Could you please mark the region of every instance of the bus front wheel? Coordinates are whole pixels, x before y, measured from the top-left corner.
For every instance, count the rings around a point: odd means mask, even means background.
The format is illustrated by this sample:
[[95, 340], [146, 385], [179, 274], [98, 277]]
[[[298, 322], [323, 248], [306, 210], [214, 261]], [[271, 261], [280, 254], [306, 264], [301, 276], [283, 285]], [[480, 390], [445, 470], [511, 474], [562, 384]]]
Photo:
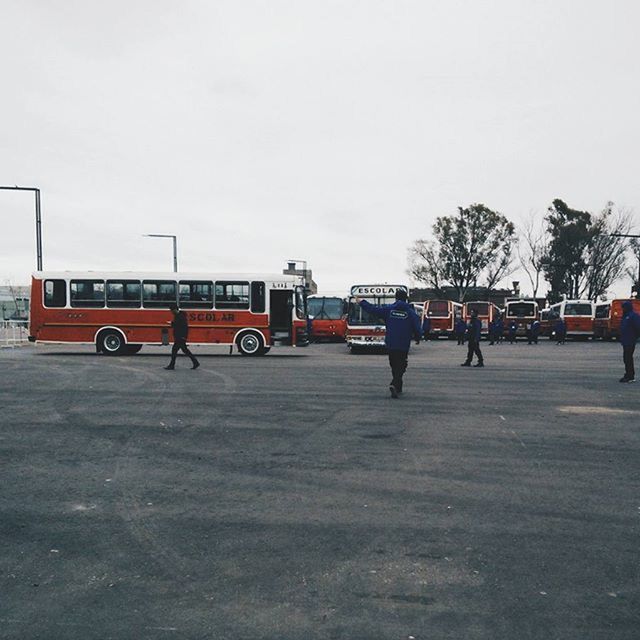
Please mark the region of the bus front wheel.
[[242, 355], [250, 356], [263, 355], [265, 352], [264, 342], [262, 337], [259, 333], [252, 331], [248, 331], [241, 335], [237, 340], [237, 345], [239, 350]]
[[121, 355], [125, 352], [127, 346], [123, 337], [118, 331], [110, 330], [106, 330], [99, 335], [98, 340], [98, 346], [99, 350], [106, 355], [112, 356]]

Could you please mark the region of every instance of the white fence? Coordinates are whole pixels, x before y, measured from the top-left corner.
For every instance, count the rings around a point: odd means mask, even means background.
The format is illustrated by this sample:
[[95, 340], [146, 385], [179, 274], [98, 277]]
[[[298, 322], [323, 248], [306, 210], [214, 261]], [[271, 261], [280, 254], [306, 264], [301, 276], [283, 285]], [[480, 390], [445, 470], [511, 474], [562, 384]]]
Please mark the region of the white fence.
[[0, 347], [13, 347], [22, 345], [28, 343], [28, 330], [27, 323], [23, 321], [7, 320], [2, 320], [0, 323]]

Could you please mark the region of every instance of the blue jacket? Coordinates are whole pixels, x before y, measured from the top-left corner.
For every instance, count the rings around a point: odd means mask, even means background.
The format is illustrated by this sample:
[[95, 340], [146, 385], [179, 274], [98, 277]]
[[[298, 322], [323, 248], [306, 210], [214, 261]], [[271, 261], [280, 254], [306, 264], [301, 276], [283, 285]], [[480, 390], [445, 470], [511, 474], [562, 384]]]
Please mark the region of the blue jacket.
[[458, 334], [463, 335], [466, 331], [467, 327], [466, 322], [462, 319], [461, 318], [456, 321], [455, 326], [455, 332]]
[[431, 319], [427, 316], [425, 316], [422, 325], [422, 335], [426, 338], [430, 332], [431, 324]]
[[540, 330], [540, 323], [538, 320], [534, 320], [531, 324], [531, 331], [532, 335], [536, 336], [539, 334]]
[[510, 322], [508, 329], [509, 327], [509, 332], [510, 334], [514, 334], [517, 332], [518, 326], [517, 322], [513, 321]]
[[565, 322], [561, 319], [557, 319], [554, 325], [554, 330], [556, 334], [557, 335], [564, 334], [566, 328], [565, 326]]
[[620, 342], [623, 347], [631, 346], [635, 344], [640, 336], [640, 315], [634, 311], [631, 302], [624, 302], [622, 306], [624, 314], [620, 326]]
[[482, 323], [480, 319], [476, 317], [477, 318], [471, 318], [469, 322], [467, 331], [468, 333], [468, 338], [470, 341], [479, 342], [481, 337]]
[[409, 351], [410, 345], [412, 338], [419, 340], [421, 333], [421, 326], [420, 319], [411, 305], [406, 302], [399, 300], [390, 305], [375, 306], [363, 299], [361, 306], [367, 311], [385, 320], [386, 328], [385, 343], [388, 349], [392, 350]]

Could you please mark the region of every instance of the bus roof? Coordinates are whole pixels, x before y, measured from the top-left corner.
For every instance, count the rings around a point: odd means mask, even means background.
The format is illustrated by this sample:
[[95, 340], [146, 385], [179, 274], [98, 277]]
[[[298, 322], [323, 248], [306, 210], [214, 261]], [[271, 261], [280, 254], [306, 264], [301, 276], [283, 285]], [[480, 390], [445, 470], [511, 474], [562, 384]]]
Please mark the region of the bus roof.
[[233, 280], [250, 281], [259, 280], [263, 281], [286, 282], [294, 284], [302, 283], [302, 276], [278, 274], [254, 273], [226, 273], [204, 272], [157, 272], [135, 271], [72, 271], [38, 271], [31, 273], [34, 279], [78, 279], [149, 280]]

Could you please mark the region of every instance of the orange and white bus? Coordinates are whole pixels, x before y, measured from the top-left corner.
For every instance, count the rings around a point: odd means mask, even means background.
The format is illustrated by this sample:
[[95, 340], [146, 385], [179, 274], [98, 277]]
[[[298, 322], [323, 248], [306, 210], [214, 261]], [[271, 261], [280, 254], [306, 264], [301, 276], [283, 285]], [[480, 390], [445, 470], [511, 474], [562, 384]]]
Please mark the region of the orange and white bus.
[[346, 318], [347, 307], [346, 302], [343, 298], [338, 297], [318, 296], [313, 296], [307, 297], [307, 308], [311, 326], [311, 335], [308, 337], [312, 340], [316, 340], [345, 341], [347, 323]]
[[395, 302], [395, 294], [398, 289], [405, 290], [408, 297], [409, 289], [404, 285], [373, 284], [375, 285], [355, 285], [351, 287], [347, 320], [346, 342], [352, 353], [357, 353], [363, 349], [384, 348], [386, 332], [384, 320], [368, 312], [355, 302], [356, 297], [365, 299], [372, 304], [377, 305], [391, 304]]
[[305, 291], [301, 278], [292, 275], [110, 272], [35, 272], [32, 277], [29, 341], [41, 343], [95, 344], [97, 351], [109, 355], [134, 354], [144, 345], [166, 345], [170, 339], [168, 323], [172, 318], [167, 308], [176, 303], [187, 314], [189, 322], [189, 343], [235, 346], [244, 355], [263, 355], [276, 343], [297, 346], [307, 346], [306, 305]]
[[449, 337], [454, 335], [456, 322], [462, 317], [463, 305], [460, 303], [448, 300], [427, 300], [424, 305], [424, 310], [422, 318], [423, 324], [426, 316], [430, 319], [429, 337], [437, 337], [442, 336]]
[[535, 300], [519, 299], [505, 301], [504, 318], [503, 316], [505, 332], [514, 320], [517, 325], [516, 336], [526, 336], [528, 332], [529, 327], [533, 321], [539, 319], [539, 305]]
[[549, 320], [553, 325], [558, 318], [563, 319], [566, 329], [566, 336], [578, 337], [586, 339], [593, 337], [594, 329], [594, 314], [595, 306], [590, 300], [566, 300], [549, 306]]
[[463, 319], [468, 322], [471, 316], [471, 311], [476, 311], [478, 319], [481, 321], [481, 335], [487, 335], [489, 331], [489, 325], [497, 319], [500, 315], [500, 309], [493, 303], [486, 301], [470, 301], [463, 304]]
[[[621, 298], [606, 302], [598, 303], [595, 306], [594, 321], [594, 338], [600, 338], [606, 340], [619, 339], [620, 327], [623, 314], [622, 307], [622, 303], [630, 298]], [[633, 309], [636, 313], [640, 313], [640, 299], [631, 299]]]

